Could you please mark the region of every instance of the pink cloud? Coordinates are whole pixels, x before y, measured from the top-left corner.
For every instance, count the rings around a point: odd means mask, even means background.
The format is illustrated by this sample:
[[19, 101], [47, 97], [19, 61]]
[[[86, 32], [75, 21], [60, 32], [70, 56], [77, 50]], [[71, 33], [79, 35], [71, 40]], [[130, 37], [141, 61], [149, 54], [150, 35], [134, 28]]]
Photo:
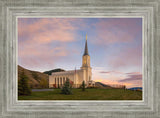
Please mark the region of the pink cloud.
[[125, 74], [132, 75], [136, 75], [137, 73], [137, 75], [142, 73], [138, 72], [129, 72], [131, 73], [127, 73]]
[[130, 75], [129, 78], [126, 78], [122, 80], [119, 80], [119, 82], [125, 82], [134, 81], [138, 81], [138, 80], [142, 81], [142, 74], [138, 74], [140, 75]]
[[[70, 53], [67, 48], [67, 47], [63, 42], [70, 42], [75, 40], [75, 36], [74, 32], [77, 28], [72, 25], [73, 20], [75, 19], [55, 19], [57, 18], [51, 19], [43, 18], [41, 19], [37, 18], [33, 18], [37, 21], [32, 21], [33, 19], [31, 19], [19, 18], [18, 23], [18, 49], [19, 63], [23, 66], [27, 68], [27, 67], [31, 69], [40, 68], [46, 68], [46, 69], [50, 67], [53, 68], [56, 62], [61, 58], [66, 56]], [[60, 45], [54, 46], [48, 46], [52, 43], [55, 43], [55, 41], [61, 42]]]
[[[93, 24], [89, 25], [85, 24], [85, 22], [81, 19], [73, 19], [57, 18], [49, 19], [45, 18], [39, 19], [40, 18], [35, 18], [33, 19], [37, 21], [28, 20], [24, 18], [25, 19], [19, 19], [18, 24], [18, 40], [19, 46], [18, 50], [19, 56], [19, 61], [23, 63], [24, 67], [34, 68], [35, 67], [43, 68], [45, 65], [46, 69], [50, 67], [54, 68], [55, 63], [56, 65], [62, 57], [69, 57], [69, 55], [73, 52], [77, 53], [75, 48], [72, 52], [68, 50], [69, 46], [65, 44], [69, 43], [68, 44], [82, 38], [75, 36], [77, 34], [76, 30], [80, 31], [80, 34], [82, 30], [87, 31], [88, 29], [95, 30], [95, 36], [96, 34], [95, 40], [90, 40], [97, 44], [111, 44], [125, 42], [131, 42], [132, 44], [132, 41], [135, 36], [140, 30], [141, 29], [137, 29], [136, 25], [134, 22], [131, 24], [130, 20], [122, 20], [121, 22], [117, 20], [109, 20], [106, 22], [102, 20], [93, 26], [95, 26], [95, 29], [91, 28]], [[128, 48], [126, 49], [122, 49], [121, 53], [110, 56], [108, 61], [110, 65], [116, 68], [121, 67], [123, 67], [133, 65], [138, 65], [142, 63], [137, 60], [137, 58], [141, 57], [141, 52], [140, 54], [139, 49]], [[120, 79], [124, 79], [125, 77], [120, 76], [117, 74], [121, 74], [120, 72], [116, 71], [108, 72], [108, 77], [105, 79], [111, 79], [115, 80]], [[105, 74], [105, 70], [104, 72], [103, 76]], [[115, 76], [116, 74], [119, 76]], [[128, 28], [131, 27], [133, 28]]]
[[[72, 26], [71, 21], [58, 19], [48, 19], [42, 18], [44, 19], [39, 19], [39, 20], [33, 23], [28, 23], [27, 24], [27, 20], [29, 21], [29, 19], [21, 19], [21, 17], [18, 22], [18, 31], [19, 41], [21, 44], [21, 39], [24, 38], [24, 37], [26, 38], [33, 43], [40, 43], [44, 44], [45, 43], [49, 43], [53, 41], [67, 42], [74, 41], [74, 32], [75, 28], [76, 27]], [[23, 39], [23, 44], [25, 40]], [[25, 20], [26, 20], [26, 22], [24, 22]]]
[[121, 52], [119, 53], [114, 54], [116, 55], [112, 55], [109, 57], [107, 57], [109, 62], [109, 65], [114, 68], [119, 68], [130, 67], [130, 66], [134, 67], [136, 66], [140, 68], [142, 67], [142, 51], [141, 47], [134, 48], [128, 47], [130, 48], [125, 49], [127, 48], [121, 49]]
[[99, 73], [103, 73], [106, 74], [104, 73], [113, 74], [111, 73], [116, 74], [114, 73], [119, 74], [125, 74], [119, 71], [102, 71]]
[[26, 47], [28, 46], [24, 47], [24, 49], [20, 50], [19, 51], [19, 62], [23, 62], [22, 65], [23, 66], [27, 68], [29, 68], [35, 70], [38, 68], [53, 68], [56, 62], [60, 60], [58, 59], [64, 57], [70, 53], [65, 49], [66, 47], [53, 48], [51, 49], [52, 48], [43, 47], [39, 48], [33, 47], [32, 46], [28, 48]]
[[96, 33], [96, 37], [94, 41], [93, 42], [97, 44], [106, 45], [115, 43], [132, 42], [139, 32], [141, 32], [142, 27], [137, 26], [136, 20], [133, 19], [123, 18], [121, 20], [119, 19], [113, 18], [115, 19], [108, 19], [107, 21], [102, 19], [103, 20], [101, 20], [95, 24]]

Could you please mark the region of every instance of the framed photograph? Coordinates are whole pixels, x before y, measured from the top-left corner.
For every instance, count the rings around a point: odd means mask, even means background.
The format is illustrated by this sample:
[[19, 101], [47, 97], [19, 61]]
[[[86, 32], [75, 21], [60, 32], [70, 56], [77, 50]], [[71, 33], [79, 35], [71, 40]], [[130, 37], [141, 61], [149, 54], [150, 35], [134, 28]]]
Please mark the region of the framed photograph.
[[88, 17], [84, 18], [72, 18], [30, 17], [17, 17], [18, 37], [18, 100], [142, 100], [142, 50], [143, 18], [138, 16], [126, 17], [121, 17], [107, 16], [109, 17], [97, 18]]
[[131, 118], [157, 118], [160, 116], [159, 85], [159, 64], [160, 59], [159, 48], [159, 10], [160, 0], [139, 1], [135, 0], [127, 1], [122, 0], [114, 1], [106, 0], [98, 1], [88, 0], [76, 1], [72, 0], [68, 1], [41, 1], [35, 0], [27, 1], [12, 0], [14, 1], [1, 1], [1, 26], [0, 55], [1, 69], [0, 96], [1, 102], [0, 117], [13, 117], [17, 118], [22, 117], [30, 118], [41, 117], [55, 118], [60, 117], [69, 117], [73, 118], [84, 117], [96, 117]]

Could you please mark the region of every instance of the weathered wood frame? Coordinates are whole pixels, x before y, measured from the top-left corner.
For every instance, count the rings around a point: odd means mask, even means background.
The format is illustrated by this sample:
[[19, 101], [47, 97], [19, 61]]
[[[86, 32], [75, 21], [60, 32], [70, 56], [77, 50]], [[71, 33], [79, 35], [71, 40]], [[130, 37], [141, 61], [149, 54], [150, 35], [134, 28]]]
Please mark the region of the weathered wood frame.
[[[15, 118], [28, 117], [32, 118], [39, 117], [65, 117], [69, 118], [82, 117], [95, 117], [130, 118], [158, 118], [160, 115], [160, 99], [158, 99], [160, 90], [160, 50], [159, 46], [160, 44], [159, 40], [160, 36], [160, 23], [160, 0], [145, 0], [147, 1], [139, 0], [99, 0], [101, 1], [93, 0], [28, 0], [0, 0], [1, 15], [0, 20], [1, 26], [0, 32], [1, 36], [0, 41], [0, 118], [12, 117]], [[18, 101], [17, 98], [17, 32], [17, 17], [27, 17], [70, 17], [122, 17], [143, 17], [143, 101], [107, 101], [103, 100], [99, 101], [91, 100], [93, 101], [57, 101], [59, 100], [51, 101]]]

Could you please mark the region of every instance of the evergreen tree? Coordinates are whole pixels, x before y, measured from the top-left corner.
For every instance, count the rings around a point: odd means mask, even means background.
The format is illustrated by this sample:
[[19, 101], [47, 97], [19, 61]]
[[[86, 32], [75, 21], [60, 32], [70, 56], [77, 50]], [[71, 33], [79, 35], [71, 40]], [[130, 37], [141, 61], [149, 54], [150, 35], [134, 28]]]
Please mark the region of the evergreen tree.
[[24, 70], [20, 76], [20, 80], [18, 82], [18, 95], [30, 95], [31, 94], [31, 90], [28, 84], [28, 77], [24, 74]]
[[82, 91], [85, 91], [85, 81], [83, 81], [81, 87], [82, 85]]
[[72, 87], [68, 78], [67, 79], [61, 91], [63, 93], [61, 94], [66, 94], [67, 95], [72, 94]]

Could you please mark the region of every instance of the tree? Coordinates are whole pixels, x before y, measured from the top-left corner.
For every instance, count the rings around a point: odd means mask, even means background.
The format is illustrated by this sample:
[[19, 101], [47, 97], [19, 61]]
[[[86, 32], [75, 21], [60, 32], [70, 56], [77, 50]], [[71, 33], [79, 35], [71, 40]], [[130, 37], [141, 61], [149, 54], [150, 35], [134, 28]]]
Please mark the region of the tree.
[[20, 80], [18, 82], [18, 95], [30, 95], [31, 94], [31, 90], [28, 84], [28, 77], [24, 74], [24, 70], [20, 76]]
[[83, 81], [81, 87], [82, 85], [82, 91], [85, 91], [85, 81]]
[[69, 94], [73, 94], [72, 91], [72, 87], [68, 78], [67, 78], [66, 82], [65, 82], [63, 87], [61, 91], [63, 95], [64, 94], [69, 95]]
[[40, 84], [41, 88], [48, 88], [48, 83], [46, 79], [44, 78], [43, 77], [40, 81]]

